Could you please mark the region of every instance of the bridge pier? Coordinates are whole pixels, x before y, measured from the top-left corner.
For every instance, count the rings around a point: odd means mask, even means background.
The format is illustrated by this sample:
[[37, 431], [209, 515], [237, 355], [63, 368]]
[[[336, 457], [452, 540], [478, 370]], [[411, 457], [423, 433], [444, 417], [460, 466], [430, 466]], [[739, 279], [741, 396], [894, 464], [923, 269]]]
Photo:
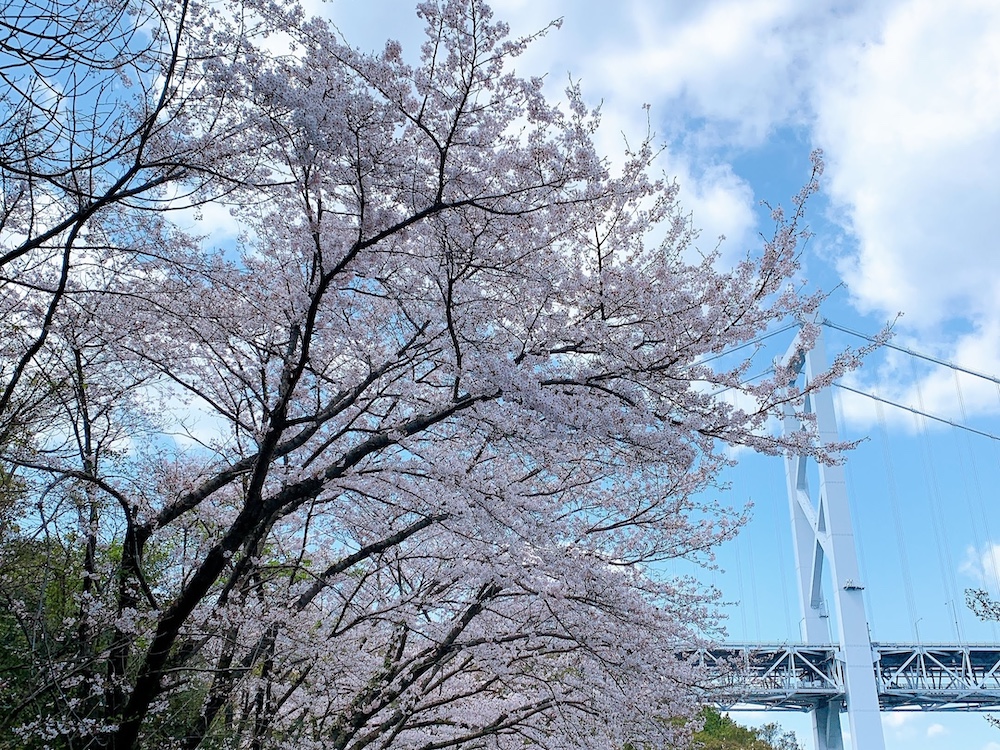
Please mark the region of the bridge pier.
[[843, 750], [844, 746], [840, 720], [841, 702], [837, 701], [828, 701], [816, 707], [812, 712], [814, 739], [817, 750]]

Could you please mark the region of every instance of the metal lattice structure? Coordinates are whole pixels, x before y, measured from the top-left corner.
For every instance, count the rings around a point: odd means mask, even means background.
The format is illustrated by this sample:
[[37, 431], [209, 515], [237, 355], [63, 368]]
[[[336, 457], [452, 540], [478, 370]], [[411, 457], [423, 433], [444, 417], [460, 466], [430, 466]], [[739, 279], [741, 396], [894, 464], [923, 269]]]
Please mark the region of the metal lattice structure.
[[877, 674], [880, 704], [884, 710], [915, 708], [926, 710], [995, 710], [1000, 707], [1000, 647], [993, 645], [923, 645], [879, 644], [876, 650], [878, 655]]
[[810, 711], [824, 704], [844, 700], [845, 693], [842, 669], [836, 658], [836, 647], [828, 645], [815, 647], [802, 645], [776, 644], [735, 645], [728, 644], [698, 650], [689, 655], [708, 675], [707, 698], [724, 709], [742, 708], [795, 710]]
[[[722, 708], [813, 711], [826, 705], [839, 711], [846, 709], [849, 700], [842, 652], [838, 645], [749, 644], [743, 645], [728, 644], [700, 649], [688, 654], [709, 676], [707, 697]], [[874, 643], [872, 647], [872, 673], [880, 710], [984, 711], [1000, 709], [1000, 645], [923, 645]]]

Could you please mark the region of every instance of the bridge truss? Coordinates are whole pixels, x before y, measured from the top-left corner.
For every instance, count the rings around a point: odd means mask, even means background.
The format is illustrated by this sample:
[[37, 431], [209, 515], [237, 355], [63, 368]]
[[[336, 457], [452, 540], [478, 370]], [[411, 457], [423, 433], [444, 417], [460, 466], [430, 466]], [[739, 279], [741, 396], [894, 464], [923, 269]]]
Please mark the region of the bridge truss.
[[[706, 698], [724, 708], [814, 711], [827, 707], [840, 711], [846, 709], [849, 701], [843, 654], [839, 645], [728, 644], [703, 648], [688, 654], [709, 676]], [[1000, 645], [925, 645], [872, 643], [872, 675], [880, 710], [986, 711], [1000, 709]]]

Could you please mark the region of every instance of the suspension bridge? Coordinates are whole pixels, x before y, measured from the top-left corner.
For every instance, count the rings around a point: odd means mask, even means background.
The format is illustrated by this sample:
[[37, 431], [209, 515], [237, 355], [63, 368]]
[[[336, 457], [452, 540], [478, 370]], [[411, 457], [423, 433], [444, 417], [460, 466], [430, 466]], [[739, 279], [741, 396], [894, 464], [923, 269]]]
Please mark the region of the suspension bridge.
[[[911, 581], [905, 581], [907, 605], [917, 642], [873, 641], [844, 465], [821, 465], [803, 455], [785, 455], [784, 462], [800, 619], [798, 642], [717, 644], [690, 654], [711, 676], [708, 698], [724, 709], [805, 711], [811, 714], [816, 750], [841, 750], [844, 746], [841, 715], [846, 712], [854, 749], [885, 750], [880, 712], [904, 710], [943, 711], [980, 711], [1000, 709], [1000, 643], [962, 643], [954, 590], [949, 601], [955, 615], [955, 642], [921, 642]], [[832, 392], [828, 387], [807, 396], [803, 418], [788, 406], [781, 429], [787, 434], [804, 429], [803, 420], [814, 420], [819, 439], [825, 446], [841, 440]], [[808, 385], [827, 368], [823, 334], [810, 351], [802, 347], [797, 336], [779, 362], [798, 374], [792, 385]], [[834, 384], [848, 392], [873, 399], [880, 409], [886, 405], [997, 441], [1000, 436], [842, 384]], [[993, 382], [1000, 389], [1000, 379], [889, 343], [887, 348], [949, 369], [959, 373]], [[941, 539], [939, 522], [934, 529], [942, 569], [955, 567]], [[907, 555], [900, 538], [899, 557], [904, 576], [908, 575]], [[901, 537], [898, 499], [892, 490], [897, 535]], [[862, 337], [849, 329], [824, 320], [824, 326]]]

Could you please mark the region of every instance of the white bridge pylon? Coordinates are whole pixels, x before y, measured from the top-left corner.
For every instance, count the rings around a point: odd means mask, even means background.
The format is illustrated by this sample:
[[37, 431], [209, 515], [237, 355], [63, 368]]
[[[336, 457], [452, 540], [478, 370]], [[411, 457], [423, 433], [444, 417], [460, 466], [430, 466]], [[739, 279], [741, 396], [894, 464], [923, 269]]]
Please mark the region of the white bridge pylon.
[[[808, 457], [790, 452], [784, 456], [801, 617], [801, 644], [718, 644], [685, 654], [703, 667], [709, 679], [705, 698], [724, 709], [809, 711], [812, 715], [816, 750], [843, 750], [840, 713], [847, 712], [855, 750], [885, 750], [880, 710], [984, 711], [1000, 709], [1000, 644], [912, 644], [871, 642], [843, 465], [820, 465]], [[831, 387], [811, 392], [800, 405], [786, 404], [782, 428], [786, 436], [807, 429], [823, 447], [840, 443]], [[776, 364], [794, 372], [788, 387], [804, 389], [827, 369], [822, 329], [811, 350], [804, 349], [799, 335]], [[1000, 384], [999, 379], [930, 358], [935, 362]], [[889, 344], [912, 356], [927, 357]]]
[[[844, 696], [817, 702], [812, 710], [815, 743], [818, 750], [840, 750], [844, 747], [839, 713], [845, 702], [854, 747], [866, 750], [885, 750], [875, 667], [876, 653], [872, 648], [843, 465], [817, 464], [818, 487], [809, 487], [808, 457], [789, 453], [785, 457], [786, 481], [790, 507], [797, 580], [801, 613], [800, 632], [805, 646], [818, 646], [834, 642], [839, 648], [836, 656], [843, 678]], [[813, 347], [805, 350], [797, 335], [780, 364], [797, 372], [804, 388], [827, 369], [826, 356], [821, 328]], [[822, 446], [840, 442], [831, 388], [824, 388], [805, 397], [804, 413], [814, 418], [817, 438]], [[807, 428], [790, 402], [784, 409], [783, 432], [788, 435]], [[837, 628], [830, 628], [830, 608], [824, 596], [824, 572], [828, 573]]]

